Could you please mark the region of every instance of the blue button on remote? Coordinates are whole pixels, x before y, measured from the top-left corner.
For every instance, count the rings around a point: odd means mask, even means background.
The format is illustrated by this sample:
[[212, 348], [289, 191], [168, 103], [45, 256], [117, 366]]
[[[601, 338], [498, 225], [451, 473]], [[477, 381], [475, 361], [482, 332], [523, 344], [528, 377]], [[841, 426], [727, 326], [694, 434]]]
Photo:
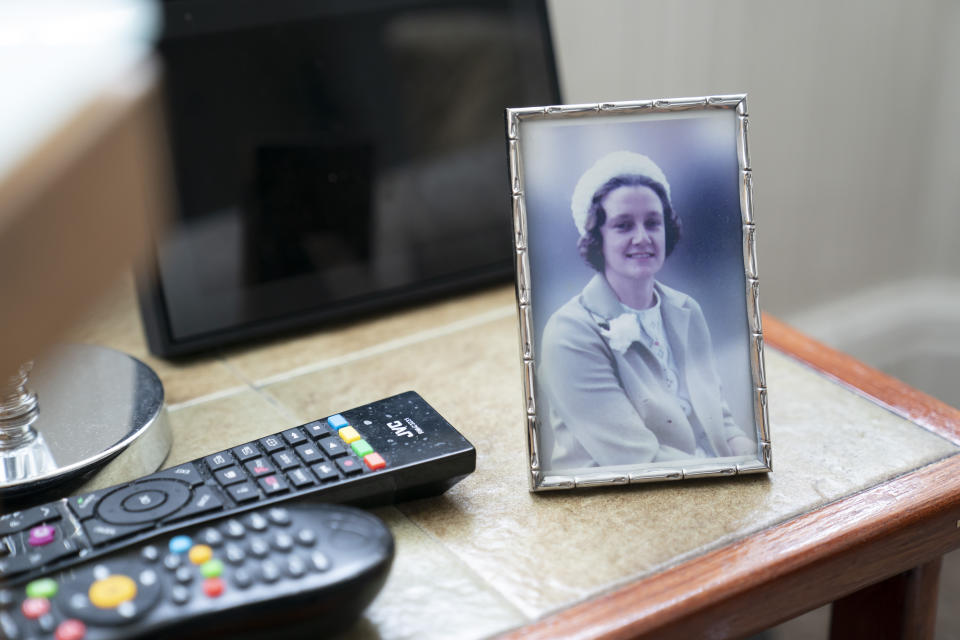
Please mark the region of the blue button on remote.
[[349, 425], [349, 423], [341, 414], [337, 414], [327, 418], [327, 421], [330, 427], [338, 430]]
[[184, 535], [179, 535], [170, 539], [169, 544], [169, 549], [171, 553], [177, 554], [186, 553], [193, 545], [192, 539], [188, 536]]

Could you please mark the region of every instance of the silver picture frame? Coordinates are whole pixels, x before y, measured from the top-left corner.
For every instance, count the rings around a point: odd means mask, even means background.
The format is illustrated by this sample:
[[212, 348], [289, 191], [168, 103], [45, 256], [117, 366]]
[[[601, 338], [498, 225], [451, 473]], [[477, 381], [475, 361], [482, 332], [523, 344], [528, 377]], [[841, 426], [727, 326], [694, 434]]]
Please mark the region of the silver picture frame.
[[[506, 109], [523, 399], [531, 492], [772, 472], [753, 207], [753, 181], [748, 144], [747, 94]], [[706, 163], [705, 157], [720, 157], [716, 192], [725, 194], [725, 205], [709, 205], [712, 192], [693, 178], [673, 184], [673, 199], [684, 189], [700, 191], [687, 199], [700, 198], [698, 211], [730, 209], [724, 237], [733, 238], [723, 246], [742, 255], [742, 262], [726, 270], [733, 275], [717, 288], [713, 282], [697, 282], [697, 275], [684, 277], [704, 290], [731, 290], [722, 300], [712, 292], [713, 306], [741, 322], [727, 322], [724, 330], [734, 345], [723, 358], [723, 367], [730, 372], [716, 378], [737, 379], [740, 388], [736, 399], [742, 419], [737, 423], [748, 438], [755, 438], [756, 453], [746, 453], [742, 440], [737, 455], [721, 454], [720, 448], [699, 445], [711, 441], [704, 428], [697, 427], [696, 452], [689, 459], [618, 461], [614, 465], [595, 460], [601, 456], [587, 456], [588, 465], [556, 462], [561, 429], [572, 433], [575, 420], [582, 429], [603, 429], [604, 406], [591, 407], [597, 417], [595, 424], [581, 417], [567, 419], [544, 407], [551, 397], [565, 405], [561, 390], [543, 390], [544, 365], [538, 358], [543, 328], [554, 313], [559, 313], [556, 298], [584, 285], [575, 269], [584, 267], [575, 246], [569, 247], [580, 267], [555, 268], [557, 237], [583, 231], [573, 204], [560, 212], [558, 202], [577, 202], [570, 197], [576, 175], [586, 176], [585, 166], [619, 145], [626, 151], [644, 153], [648, 144], [679, 156], [670, 158], [675, 167]], [[711, 139], [709, 152], [699, 150], [695, 134], [671, 141], [671, 131], [708, 125], [721, 132]], [[725, 265], [733, 265], [739, 256], [724, 255]], [[688, 163], [682, 156], [682, 149], [693, 150]], [[736, 220], [739, 220], [739, 243], [735, 250]], [[710, 421], [690, 418], [690, 424], [707, 424]], [[686, 234], [685, 212], [678, 213]], [[687, 262], [698, 252], [687, 248]], [[719, 396], [725, 412], [728, 398]], [[563, 230], [547, 230], [555, 224]], [[593, 267], [606, 280], [605, 272]]]

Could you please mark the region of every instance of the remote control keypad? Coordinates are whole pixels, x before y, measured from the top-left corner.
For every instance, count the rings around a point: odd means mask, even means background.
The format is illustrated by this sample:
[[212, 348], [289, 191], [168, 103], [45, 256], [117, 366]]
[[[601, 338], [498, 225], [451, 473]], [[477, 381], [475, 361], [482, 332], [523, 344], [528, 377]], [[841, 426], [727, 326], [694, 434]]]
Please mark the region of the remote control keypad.
[[[335, 564], [326, 550], [376, 558], [378, 553], [391, 553], [391, 547], [375, 549], [369, 523], [350, 512], [328, 513], [321, 518], [304, 518], [309, 509], [298, 508], [299, 518], [293, 518], [287, 508], [273, 507], [159, 540], [122, 555], [94, 561], [77, 570], [34, 580], [20, 590], [0, 590], [0, 635], [11, 638], [32, 637], [39, 631], [51, 635], [57, 640], [82, 640], [95, 628], [98, 636], [111, 628], [126, 637], [122, 629], [137, 629], [137, 623], [156, 624], [148, 619], [155, 609], [161, 617], [195, 614], [218, 610], [218, 600], [231, 593], [250, 593], [252, 598], [261, 600], [283, 582], [288, 591], [299, 592], [299, 580], [309, 587], [312, 576], [326, 575]], [[234, 596], [224, 607], [235, 608], [243, 603]], [[344, 508], [323, 505], [324, 513]], [[343, 535], [360, 537], [343, 543]], [[320, 547], [319, 530], [327, 546]]]
[[[0, 516], [0, 579], [7, 585], [23, 585], [46, 572], [65, 569], [176, 529], [181, 523], [198, 524], [221, 516], [240, 514], [264, 503], [268, 505], [298, 497], [314, 495], [320, 500], [375, 504], [440, 493], [473, 470], [476, 461], [474, 448], [415, 392], [408, 392], [289, 429], [166, 469], [127, 484], [101, 489], [29, 509]], [[391, 477], [367, 482], [365, 475], [380, 473]], [[216, 549], [209, 539], [203, 542]]]
[[[340, 413], [322, 421], [317, 421], [204, 457], [202, 462], [221, 488], [237, 503], [242, 504], [303, 488], [386, 468], [386, 462]], [[140, 532], [160, 521], [174, 521], [220, 510], [227, 505], [209, 486], [196, 486], [204, 482], [194, 463], [186, 463], [112, 492], [71, 498], [69, 504], [78, 517], [85, 522], [84, 529], [95, 546]], [[18, 528], [42, 521], [42, 514], [30, 511], [22, 513], [5, 526]]]
[[217, 481], [237, 503], [244, 503], [259, 498], [261, 494], [268, 497], [326, 482], [354, 476], [360, 473], [380, 470], [388, 467], [385, 459], [363, 438], [361, 433], [342, 414], [336, 414], [322, 421], [317, 421], [204, 457], [204, 462]]

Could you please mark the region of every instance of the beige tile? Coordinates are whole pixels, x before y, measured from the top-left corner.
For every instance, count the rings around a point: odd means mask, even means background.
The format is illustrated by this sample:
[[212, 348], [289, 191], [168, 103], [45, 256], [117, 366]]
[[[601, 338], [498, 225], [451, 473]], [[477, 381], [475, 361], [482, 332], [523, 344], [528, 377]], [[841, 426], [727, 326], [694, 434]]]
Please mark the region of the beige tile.
[[289, 413], [273, 404], [261, 394], [249, 389], [232, 395], [178, 408], [169, 412], [169, 416], [173, 440], [171, 451], [163, 466], [167, 468], [226, 448], [235, 446], [279, 431], [292, 426]]
[[513, 287], [501, 285], [465, 295], [406, 308], [400, 311], [364, 318], [350, 320], [310, 333], [231, 350], [226, 354], [226, 361], [249, 380], [256, 381], [320, 361], [339, 357], [401, 338], [474, 317], [478, 314], [515, 304]]
[[801, 513], [956, 451], [956, 447], [842, 388], [771, 350], [767, 359], [775, 471], [773, 475], [536, 495], [528, 494], [515, 321], [507, 317], [481, 326], [271, 385], [264, 389], [306, 420], [409, 389], [417, 390], [471, 440], [478, 450], [478, 470], [442, 497], [407, 503], [400, 509], [529, 616], [534, 617]]
[[179, 403], [215, 392], [246, 384], [243, 380], [232, 372], [224, 363], [212, 357], [171, 360], [156, 357], [149, 352], [143, 330], [132, 277], [126, 273], [77, 324], [70, 334], [65, 337], [67, 341], [100, 345], [122, 351], [143, 361], [155, 371], [163, 383], [168, 405]]
[[433, 540], [393, 507], [386, 507], [374, 511], [391, 527], [396, 543], [396, 556], [384, 588], [355, 626], [342, 640], [428, 640], [432, 639], [467, 640], [486, 637], [527, 622], [521, 613], [441, 545]]
[[292, 419], [288, 411], [273, 404], [268, 397], [251, 389], [245, 389], [237, 393], [167, 410], [170, 439], [169, 453], [162, 461], [155, 458], [161, 439], [153, 432], [148, 440], [139, 441], [72, 492], [78, 494], [131, 481], [156, 469], [174, 466], [281, 430], [291, 426]]

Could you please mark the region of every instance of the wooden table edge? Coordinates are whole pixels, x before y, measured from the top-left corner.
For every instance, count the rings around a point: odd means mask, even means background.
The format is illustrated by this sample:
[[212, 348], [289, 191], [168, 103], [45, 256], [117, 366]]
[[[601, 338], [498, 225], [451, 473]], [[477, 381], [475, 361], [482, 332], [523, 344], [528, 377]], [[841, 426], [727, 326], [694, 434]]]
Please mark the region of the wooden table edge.
[[791, 357], [804, 363], [855, 392], [899, 415], [955, 443], [960, 445], [960, 411], [933, 397], [918, 390], [895, 378], [866, 365], [853, 357], [831, 348], [815, 340], [768, 314], [764, 314], [762, 319], [764, 331], [764, 342]]
[[[505, 634], [503, 638], [698, 638], [709, 628], [713, 637], [737, 637], [754, 633], [891, 576], [937, 558], [960, 545], [960, 455], [953, 455], [765, 530], [661, 572], [546, 617]], [[806, 336], [769, 315], [763, 317], [765, 342], [903, 417], [960, 445], [960, 411]]]

